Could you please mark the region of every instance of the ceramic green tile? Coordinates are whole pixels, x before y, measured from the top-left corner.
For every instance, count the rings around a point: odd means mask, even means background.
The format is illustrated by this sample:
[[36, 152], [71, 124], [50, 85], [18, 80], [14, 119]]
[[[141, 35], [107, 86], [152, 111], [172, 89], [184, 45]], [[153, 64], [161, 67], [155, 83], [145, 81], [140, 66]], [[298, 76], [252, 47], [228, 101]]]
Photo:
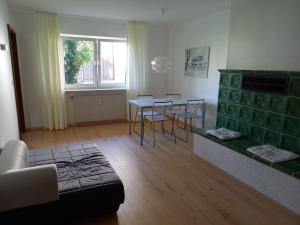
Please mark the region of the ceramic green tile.
[[220, 87], [219, 92], [219, 101], [227, 102], [228, 100], [229, 93], [229, 89], [228, 88], [224, 88]]
[[300, 97], [300, 77], [298, 76], [292, 76], [290, 77], [289, 86], [289, 90], [288, 92], [289, 96], [295, 96]]
[[244, 135], [247, 136], [250, 134], [250, 130], [251, 126], [250, 123], [243, 122], [239, 121], [238, 124], [238, 131]]
[[252, 118], [252, 108], [248, 107], [241, 106], [240, 109], [239, 113], [239, 117], [241, 120], [250, 122]]
[[237, 130], [238, 122], [236, 119], [228, 119], [230, 118], [227, 119], [226, 128], [233, 130]]
[[[217, 120], [217, 128], [224, 127], [234, 130], [237, 130], [248, 137], [238, 139], [224, 142], [219, 140], [217, 142], [249, 157], [253, 157], [252, 154], [245, 152], [245, 149], [256, 144], [269, 144], [300, 154], [300, 72], [274, 71], [264, 71], [236, 70], [226, 69], [224, 70], [219, 70], [221, 73]], [[253, 76], [289, 76], [288, 96], [274, 94], [254, 91], [249, 91], [241, 89], [242, 75]], [[295, 159], [286, 163], [272, 164], [256, 156], [254, 159], [266, 165], [272, 166], [276, 169], [288, 174], [292, 174], [295, 178], [295, 171], [299, 170], [298, 177], [300, 180], [300, 158], [298, 165]], [[244, 145], [243, 139], [246, 141]]]
[[279, 165], [282, 163], [277, 163], [273, 164], [270, 166], [280, 171], [289, 175], [292, 175], [293, 174], [293, 170], [292, 172], [289, 168], [287, 168], [284, 166]]
[[237, 118], [239, 114], [239, 105], [232, 104], [228, 104], [227, 109], [227, 116], [228, 116], [232, 117]]
[[299, 76], [300, 78], [300, 71], [291, 71], [287, 73], [291, 76]]
[[263, 109], [267, 109], [268, 103], [268, 96], [266, 94], [256, 93], [255, 92], [253, 106], [254, 108]]
[[272, 95], [269, 97], [269, 101], [268, 110], [271, 111], [281, 113], [283, 113], [285, 108], [285, 99], [287, 98], [280, 96]]
[[219, 116], [218, 114], [216, 126], [217, 128], [221, 128], [226, 126], [226, 118], [223, 116]]
[[264, 142], [264, 128], [255, 126], [252, 126], [250, 134], [250, 140], [254, 142], [259, 144], [263, 144]]
[[[285, 71], [260, 71], [230, 70], [221, 70], [219, 98], [218, 108], [217, 127], [224, 127], [238, 131], [248, 137], [243, 139], [247, 141], [252, 146], [256, 144], [269, 144], [300, 154], [300, 72], [294, 72], [290, 73]], [[275, 95], [275, 94], [251, 91], [241, 89], [242, 76], [245, 74], [252, 76], [289, 76], [289, 96]], [[238, 139], [231, 142], [226, 141], [226, 146], [249, 157], [254, 155], [245, 153], [246, 145], [238, 144], [243, 140]], [[289, 162], [283, 165], [271, 164], [277, 169], [288, 174], [292, 174], [298, 166]], [[267, 165], [271, 165], [270, 163], [255, 156], [255, 159]], [[299, 168], [299, 180], [300, 178], [300, 166]]]
[[228, 73], [221, 73], [220, 78], [220, 85], [223, 86], [230, 86], [230, 74]]
[[267, 116], [266, 127], [273, 130], [280, 131], [282, 130], [283, 122], [284, 122], [284, 118], [282, 114], [270, 113], [268, 113]]
[[241, 84], [241, 77], [242, 77], [240, 73], [231, 73], [230, 76], [231, 76], [230, 85], [231, 87], [236, 88], [240, 88]]
[[218, 113], [226, 114], [227, 108], [227, 103], [219, 102], [218, 105]]
[[272, 75], [272, 71], [266, 70], [255, 70], [255, 74], [258, 75], [262, 76], [263, 75]]
[[288, 76], [289, 74], [289, 72], [287, 71], [271, 71], [271, 74], [274, 76], [282, 76], [280, 77], [284, 76]]
[[281, 146], [279, 146], [283, 149], [291, 151], [295, 153], [299, 153], [299, 140], [298, 138], [286, 135], [283, 135], [282, 138], [281, 142]]
[[248, 91], [242, 91], [241, 96], [241, 102], [239, 102], [243, 105], [248, 106], [252, 106], [253, 102], [253, 93]]
[[266, 130], [265, 133], [264, 142], [265, 144], [269, 144], [274, 146], [276, 147], [280, 147], [281, 134], [279, 132], [275, 132], [270, 130]]
[[237, 89], [231, 89], [229, 93], [229, 102], [233, 103], [238, 104], [240, 103], [241, 93], [241, 91]]
[[289, 96], [287, 103], [286, 114], [297, 117], [300, 117], [300, 98], [290, 97]]
[[258, 110], [253, 110], [252, 115], [252, 120], [253, 124], [261, 126], [264, 126], [266, 121], [266, 117], [267, 115], [266, 111]]
[[284, 129], [283, 131], [287, 134], [292, 135], [298, 137], [300, 137], [300, 119], [292, 117], [288, 117], [288, 115], [285, 119], [284, 125]]
[[279, 165], [285, 168], [290, 170], [292, 173], [299, 172], [300, 172], [300, 162], [299, 157], [298, 159], [278, 163], [278, 165]]

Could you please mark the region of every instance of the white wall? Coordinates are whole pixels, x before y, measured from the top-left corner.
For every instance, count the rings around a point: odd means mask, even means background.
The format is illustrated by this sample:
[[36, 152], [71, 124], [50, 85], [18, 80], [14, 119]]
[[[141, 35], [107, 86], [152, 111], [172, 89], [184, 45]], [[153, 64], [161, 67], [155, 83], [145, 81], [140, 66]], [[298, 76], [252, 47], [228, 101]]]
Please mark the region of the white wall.
[[300, 70], [300, 47], [299, 43], [300, 37], [300, 15], [299, 11], [300, 7], [300, 0], [295, 0], [232, 0], [230, 31], [227, 64], [227, 68], [242, 69], [284, 70]]
[[42, 92], [41, 90], [42, 86], [41, 77], [39, 76], [38, 57], [37, 47], [38, 43], [37, 35], [36, 26], [37, 21], [34, 13], [26, 12], [14, 11], [14, 15], [15, 26], [17, 37], [20, 69], [22, 90], [23, 98], [23, 103], [25, 118], [25, 124], [26, 128], [39, 127], [43, 127], [42, 108]]
[[149, 47], [148, 45], [149, 51], [149, 88], [150, 93], [154, 95], [156, 97], [160, 97], [165, 96], [166, 93], [168, 93], [168, 73], [164, 74], [160, 74], [152, 70], [151, 67], [150, 63], [153, 58], [159, 56], [168, 56], [169, 54], [169, 33], [170, 31], [168, 26], [158, 25], [149, 25]]
[[126, 31], [126, 22], [122, 21], [103, 20], [84, 17], [68, 16], [59, 16], [60, 32], [66, 34], [86, 35], [95, 36], [118, 37], [125, 37], [127, 36]]
[[[169, 74], [168, 79], [168, 86], [169, 92], [180, 93], [187, 97], [191, 97], [192, 96], [205, 98], [207, 103], [206, 126], [209, 127], [214, 127], [216, 118], [216, 109], [218, 92], [219, 74], [218, 69], [225, 68], [226, 64], [227, 47], [229, 27], [230, 11], [228, 10], [220, 12], [194, 20], [183, 23], [172, 25], [170, 32], [170, 54], [172, 61], [172, 70]], [[186, 48], [197, 47], [201, 47], [203, 46], [210, 46], [210, 57], [208, 78], [188, 77], [184, 77], [184, 53]]]
[[19, 134], [18, 128], [16, 107], [14, 91], [12, 71], [10, 53], [8, 35], [7, 28], [7, 24], [11, 23], [10, 13], [10, 9], [8, 5], [5, 0], [0, 0], [0, 43], [6, 45], [6, 51], [0, 51], [0, 148], [4, 145], [7, 140], [18, 138]]

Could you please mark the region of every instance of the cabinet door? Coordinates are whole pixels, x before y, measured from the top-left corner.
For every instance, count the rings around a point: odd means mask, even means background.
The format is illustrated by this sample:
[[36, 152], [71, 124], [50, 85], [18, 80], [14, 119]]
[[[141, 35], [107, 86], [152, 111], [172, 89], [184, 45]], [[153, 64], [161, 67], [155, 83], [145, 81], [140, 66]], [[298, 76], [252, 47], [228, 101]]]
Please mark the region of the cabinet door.
[[74, 118], [74, 122], [77, 123], [84, 122], [88, 122], [99, 121], [100, 117], [99, 96], [76, 96], [73, 101], [74, 105], [73, 106]]
[[99, 98], [101, 98], [101, 107], [100, 112], [101, 110], [100, 116], [101, 114], [101, 119], [99, 120], [111, 120], [122, 119], [126, 118], [126, 102], [125, 95], [103, 95]]

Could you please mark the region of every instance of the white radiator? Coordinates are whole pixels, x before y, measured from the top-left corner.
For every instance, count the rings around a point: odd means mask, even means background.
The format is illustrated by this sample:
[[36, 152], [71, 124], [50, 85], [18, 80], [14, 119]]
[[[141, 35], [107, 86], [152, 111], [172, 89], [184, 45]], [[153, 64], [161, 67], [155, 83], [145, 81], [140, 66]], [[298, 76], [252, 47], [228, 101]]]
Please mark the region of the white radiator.
[[126, 119], [126, 90], [90, 90], [86, 91], [68, 91], [66, 94], [66, 102], [68, 123], [71, 124], [81, 123], [88, 122], [94, 122], [112, 120]]

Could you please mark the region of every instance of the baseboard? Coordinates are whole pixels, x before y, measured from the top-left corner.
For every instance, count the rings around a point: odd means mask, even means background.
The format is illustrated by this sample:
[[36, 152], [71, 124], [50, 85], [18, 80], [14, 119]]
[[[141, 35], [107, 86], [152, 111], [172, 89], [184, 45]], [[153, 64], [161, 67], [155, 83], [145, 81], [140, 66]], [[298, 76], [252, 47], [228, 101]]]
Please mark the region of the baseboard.
[[[83, 122], [72, 124], [68, 124], [68, 128], [74, 127], [85, 126], [101, 125], [102, 124], [117, 123], [128, 122], [128, 120], [126, 119], [118, 119], [114, 120], [109, 120], [97, 121], [87, 122]], [[36, 127], [32, 128], [26, 128], [26, 132], [36, 131], [49, 130], [42, 127]]]
[[128, 122], [128, 120], [126, 119], [117, 119], [113, 120], [107, 120], [97, 121], [87, 122], [83, 122], [72, 124], [67, 125], [70, 127], [83, 126], [90, 126], [97, 125], [106, 124], [115, 123]]

